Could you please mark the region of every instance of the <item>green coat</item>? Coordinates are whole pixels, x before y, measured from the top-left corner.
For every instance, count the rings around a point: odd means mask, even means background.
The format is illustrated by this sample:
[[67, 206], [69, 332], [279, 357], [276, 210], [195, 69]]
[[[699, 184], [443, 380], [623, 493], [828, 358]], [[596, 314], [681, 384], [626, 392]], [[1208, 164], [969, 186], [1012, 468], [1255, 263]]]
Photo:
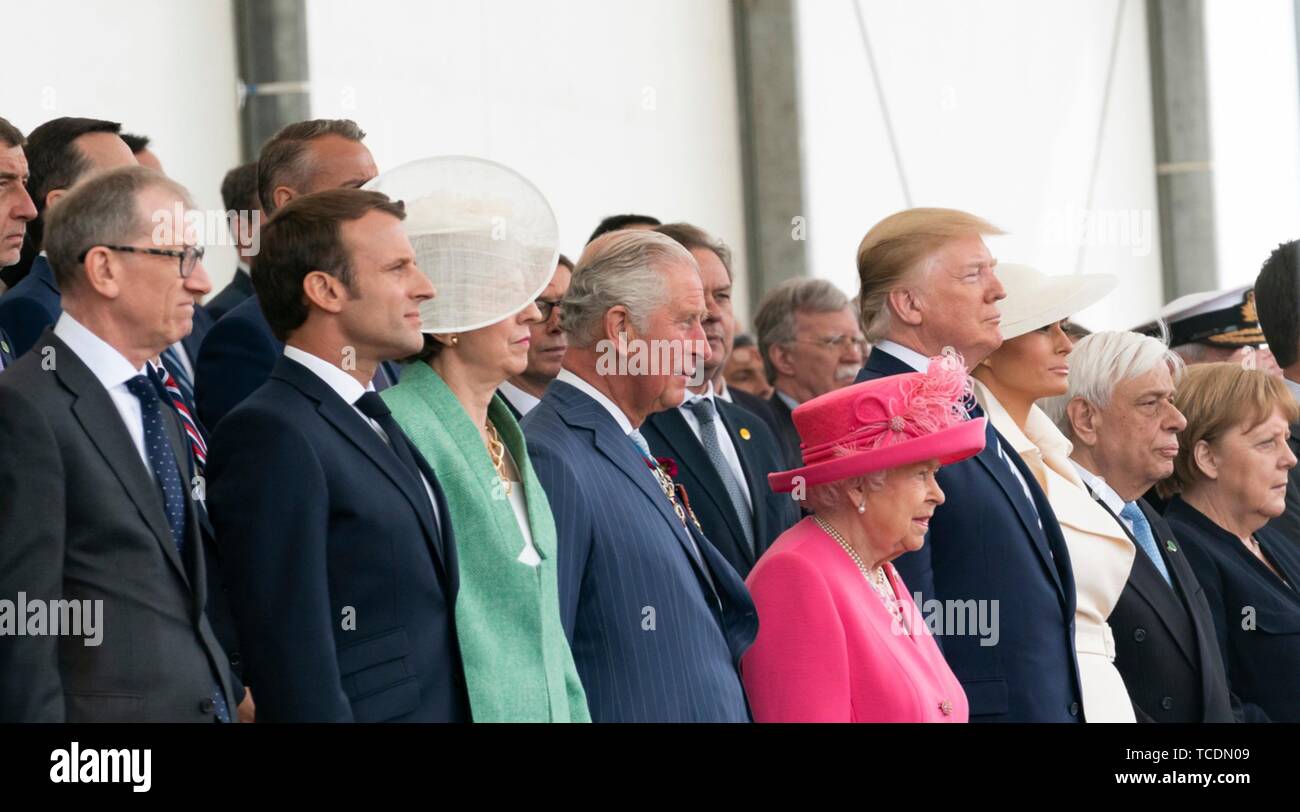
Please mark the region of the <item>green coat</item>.
[[533, 541], [542, 562], [534, 568], [517, 560], [526, 545], [512, 507], [474, 423], [440, 376], [425, 362], [405, 366], [399, 384], [381, 393], [394, 417], [437, 474], [449, 508], [459, 562], [459, 588], [455, 605], [455, 620], [474, 722], [590, 722], [585, 696], [560, 619], [557, 579], [556, 532], [548, 501], [530, 463], [521, 429], [500, 396], [494, 396], [488, 415], [519, 468]]

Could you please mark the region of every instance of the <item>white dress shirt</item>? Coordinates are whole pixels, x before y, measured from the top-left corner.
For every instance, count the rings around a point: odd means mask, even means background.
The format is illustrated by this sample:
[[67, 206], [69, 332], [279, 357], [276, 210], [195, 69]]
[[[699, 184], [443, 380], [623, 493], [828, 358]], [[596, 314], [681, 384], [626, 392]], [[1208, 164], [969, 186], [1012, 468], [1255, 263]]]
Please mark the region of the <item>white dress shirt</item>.
[[135, 368], [125, 356], [64, 311], [60, 316], [53, 330], [55, 336], [62, 340], [91, 371], [108, 392], [147, 470], [153, 475], [145, 444], [142, 408], [139, 400], [127, 387], [126, 382], [137, 376], [146, 375], [146, 367]]
[[710, 387], [703, 395], [696, 395], [688, 392], [688, 397], [678, 409], [698, 441], [703, 445], [700, 423], [690, 404], [699, 399], [715, 400], [715, 429], [723, 455], [737, 483], [741, 484], [741, 489], [752, 513], [753, 507], [752, 498], [737, 450], [717, 408], [715, 395]]
[[[284, 351], [285, 357], [302, 365], [318, 377], [353, 409], [391, 449], [393, 443], [379, 424], [365, 415], [355, 404], [367, 391], [374, 391], [373, 382], [364, 386], [354, 377], [337, 366], [317, 356], [299, 348], [286, 344]], [[438, 510], [437, 502], [430, 484], [420, 471], [420, 477], [428, 495], [435, 522], [441, 529], [441, 520]]]
[[1127, 503], [1113, 490], [1103, 478], [1086, 469], [1072, 458], [1071, 463], [1079, 473], [1080, 477], [1089, 488], [1127, 529], [1131, 535], [1135, 538], [1133, 523], [1121, 514]]
[[540, 399], [525, 391], [507, 380], [500, 385], [499, 390], [501, 394], [519, 413], [521, 419], [540, 403]]
[[733, 399], [727, 386], [725, 379], [723, 379], [721, 383], [716, 386], [711, 385], [714, 391], [715, 396], [729, 403], [734, 403]]

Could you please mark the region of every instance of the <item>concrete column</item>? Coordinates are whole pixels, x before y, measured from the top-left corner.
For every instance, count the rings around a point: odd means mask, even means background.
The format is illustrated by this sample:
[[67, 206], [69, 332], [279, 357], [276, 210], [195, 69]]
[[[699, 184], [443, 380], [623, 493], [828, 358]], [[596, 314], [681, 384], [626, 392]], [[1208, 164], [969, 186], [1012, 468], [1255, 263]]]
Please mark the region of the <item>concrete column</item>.
[[309, 80], [305, 0], [234, 0], [240, 78], [244, 87], [242, 112], [241, 110], [243, 160], [255, 160], [266, 141], [286, 124], [310, 118]]

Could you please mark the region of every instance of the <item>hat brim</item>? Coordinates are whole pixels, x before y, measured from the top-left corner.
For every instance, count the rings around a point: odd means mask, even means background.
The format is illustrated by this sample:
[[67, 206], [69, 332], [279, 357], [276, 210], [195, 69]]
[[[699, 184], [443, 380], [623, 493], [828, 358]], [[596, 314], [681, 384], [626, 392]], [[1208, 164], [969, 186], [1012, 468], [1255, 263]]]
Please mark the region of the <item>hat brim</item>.
[[1012, 314], [1010, 318], [1004, 313], [1000, 328], [1004, 342], [1071, 317], [1100, 301], [1118, 286], [1119, 277], [1111, 274], [1084, 274], [1078, 275], [1048, 277], [1044, 285], [1032, 295], [1033, 300], [1028, 312]]
[[984, 449], [986, 434], [986, 418], [981, 417], [964, 422], [956, 426], [889, 446], [856, 452], [822, 462], [768, 475], [769, 485], [775, 493], [791, 492], [797, 482], [809, 487], [920, 462], [937, 459], [941, 465], [948, 465], [970, 458]]

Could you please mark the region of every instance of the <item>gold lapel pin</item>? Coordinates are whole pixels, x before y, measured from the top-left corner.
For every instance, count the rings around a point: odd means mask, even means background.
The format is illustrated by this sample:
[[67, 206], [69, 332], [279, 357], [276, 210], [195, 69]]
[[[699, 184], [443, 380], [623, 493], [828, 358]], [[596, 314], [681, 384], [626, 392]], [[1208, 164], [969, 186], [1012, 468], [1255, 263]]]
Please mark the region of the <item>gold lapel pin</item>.
[[745, 440], [749, 440], [751, 437], [750, 431], [746, 428], [740, 428], [739, 433], [740, 437]]

